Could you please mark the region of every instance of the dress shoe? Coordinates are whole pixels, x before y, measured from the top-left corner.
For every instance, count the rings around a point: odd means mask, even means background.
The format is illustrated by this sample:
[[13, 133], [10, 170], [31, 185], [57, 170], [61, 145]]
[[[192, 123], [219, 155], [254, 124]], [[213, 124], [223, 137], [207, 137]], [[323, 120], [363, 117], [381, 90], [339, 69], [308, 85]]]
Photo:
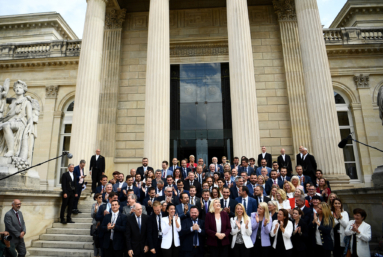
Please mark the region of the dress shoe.
[[77, 209], [76, 210], [77, 213], [83, 213]]
[[70, 220], [68, 220], [67, 223], [76, 223], [74, 221]]
[[68, 223], [64, 220], [61, 220], [60, 223], [62, 224], [66, 224]]
[[78, 214], [78, 210], [74, 209], [72, 210], [72, 214]]

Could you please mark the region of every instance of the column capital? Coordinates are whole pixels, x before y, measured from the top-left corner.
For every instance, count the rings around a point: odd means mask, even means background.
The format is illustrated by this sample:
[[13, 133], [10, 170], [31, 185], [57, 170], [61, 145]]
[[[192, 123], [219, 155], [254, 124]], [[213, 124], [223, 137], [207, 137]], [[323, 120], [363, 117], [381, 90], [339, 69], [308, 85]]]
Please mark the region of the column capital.
[[278, 16], [278, 20], [281, 21], [292, 21], [290, 20], [296, 21], [297, 19], [295, 5], [295, 1], [293, 0], [273, 0], [273, 3], [275, 11]]
[[108, 9], [106, 10], [105, 19], [105, 29], [121, 29], [122, 27], [122, 25], [126, 18], [126, 9], [116, 10], [118, 9]]

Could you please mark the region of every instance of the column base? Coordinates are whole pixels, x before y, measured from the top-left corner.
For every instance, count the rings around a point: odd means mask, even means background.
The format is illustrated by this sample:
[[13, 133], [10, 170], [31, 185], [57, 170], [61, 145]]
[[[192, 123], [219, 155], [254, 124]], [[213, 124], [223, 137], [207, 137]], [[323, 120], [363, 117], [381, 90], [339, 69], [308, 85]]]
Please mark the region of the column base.
[[350, 189], [354, 188], [354, 184], [350, 184], [350, 177], [344, 174], [334, 175], [329, 175], [325, 174], [324, 177], [330, 182], [331, 190], [334, 191], [332, 190]]

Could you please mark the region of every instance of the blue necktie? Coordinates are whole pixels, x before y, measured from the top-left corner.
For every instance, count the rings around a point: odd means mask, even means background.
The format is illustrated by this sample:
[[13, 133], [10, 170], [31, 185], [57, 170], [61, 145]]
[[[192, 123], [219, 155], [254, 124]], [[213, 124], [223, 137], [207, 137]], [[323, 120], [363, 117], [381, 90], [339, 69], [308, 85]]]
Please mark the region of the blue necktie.
[[247, 210], [247, 208], [245, 199], [243, 199], [243, 203], [245, 210], [246, 212]]
[[[193, 244], [194, 246], [198, 246], [197, 243], [198, 245], [198, 240], [197, 242], [198, 236], [198, 232], [196, 229], [194, 232], [193, 240]], [[198, 221], [193, 221], [193, 224], [196, 224], [197, 222]]]
[[140, 232], [141, 234], [141, 226], [140, 217], [137, 217], [137, 220]]

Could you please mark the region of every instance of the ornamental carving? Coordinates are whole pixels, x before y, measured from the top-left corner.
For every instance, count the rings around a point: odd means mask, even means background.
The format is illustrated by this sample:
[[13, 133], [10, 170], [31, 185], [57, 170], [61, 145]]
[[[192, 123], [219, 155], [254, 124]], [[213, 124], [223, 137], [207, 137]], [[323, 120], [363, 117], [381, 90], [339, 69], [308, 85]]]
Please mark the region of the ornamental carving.
[[273, 3], [275, 11], [278, 16], [278, 20], [295, 20], [297, 19], [294, 0], [273, 0]]
[[354, 81], [357, 88], [369, 88], [369, 75], [363, 76], [365, 75], [361, 74], [358, 76], [354, 76]]
[[199, 56], [224, 55], [228, 55], [228, 44], [226, 43], [211, 43], [209, 44], [199, 44], [177, 45], [171, 45], [170, 49], [170, 53], [171, 57], [178, 57]]
[[46, 89], [46, 98], [56, 98], [58, 94], [59, 88], [58, 86], [47, 86]]
[[126, 9], [117, 10], [115, 9], [110, 9], [106, 11], [105, 22], [105, 29], [121, 29], [122, 27], [123, 22], [125, 21], [126, 15]]

